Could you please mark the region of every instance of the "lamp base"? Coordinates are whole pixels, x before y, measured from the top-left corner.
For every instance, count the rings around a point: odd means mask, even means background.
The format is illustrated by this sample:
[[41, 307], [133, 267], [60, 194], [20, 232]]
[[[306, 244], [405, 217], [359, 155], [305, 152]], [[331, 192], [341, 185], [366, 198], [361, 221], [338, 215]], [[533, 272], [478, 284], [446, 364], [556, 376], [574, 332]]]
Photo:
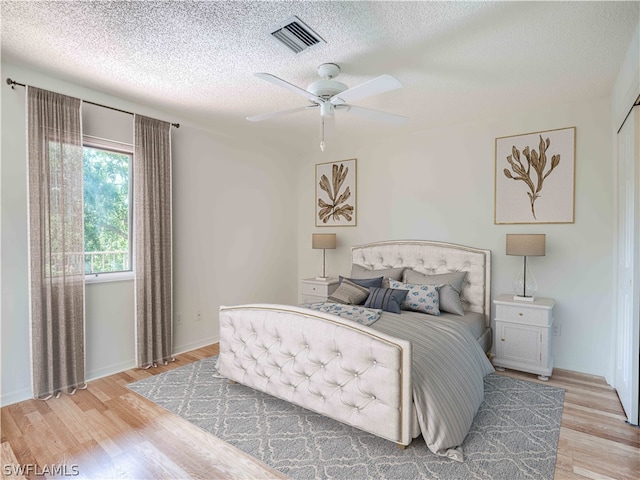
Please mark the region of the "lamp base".
[[316, 281], [327, 282], [328, 284], [329, 278], [329, 277], [315, 276]]
[[522, 296], [514, 295], [513, 300], [516, 301], [521, 301], [532, 302], [536, 299], [535, 298], [534, 296]]

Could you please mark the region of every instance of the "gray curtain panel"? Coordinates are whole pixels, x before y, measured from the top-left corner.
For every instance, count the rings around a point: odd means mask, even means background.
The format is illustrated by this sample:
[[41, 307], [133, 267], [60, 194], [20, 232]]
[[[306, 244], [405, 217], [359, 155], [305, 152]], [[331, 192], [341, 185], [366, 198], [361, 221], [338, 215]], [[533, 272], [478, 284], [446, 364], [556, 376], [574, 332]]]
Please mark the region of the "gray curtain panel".
[[170, 123], [135, 115], [135, 126], [134, 177], [134, 238], [135, 275], [136, 331], [136, 354], [138, 367], [145, 368], [172, 360], [172, 220]]
[[28, 174], [30, 292], [32, 384], [34, 398], [44, 399], [58, 393], [74, 393], [76, 388], [85, 386], [84, 323], [84, 233], [83, 210], [83, 157], [81, 115], [81, 100], [27, 86]]

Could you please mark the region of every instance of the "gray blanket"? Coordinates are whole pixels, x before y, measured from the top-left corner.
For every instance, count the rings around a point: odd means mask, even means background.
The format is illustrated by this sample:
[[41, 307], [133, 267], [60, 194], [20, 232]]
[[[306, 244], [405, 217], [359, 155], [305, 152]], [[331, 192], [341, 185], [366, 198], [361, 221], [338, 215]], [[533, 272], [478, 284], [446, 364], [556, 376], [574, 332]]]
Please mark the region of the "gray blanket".
[[436, 454], [463, 461], [463, 453], [460, 447], [484, 398], [483, 378], [494, 370], [482, 349], [471, 333], [467, 325], [452, 320], [416, 313], [403, 311], [402, 315], [383, 312], [381, 318], [370, 327], [380, 331], [412, 342], [413, 356], [412, 369], [413, 397], [422, 434], [429, 449]]

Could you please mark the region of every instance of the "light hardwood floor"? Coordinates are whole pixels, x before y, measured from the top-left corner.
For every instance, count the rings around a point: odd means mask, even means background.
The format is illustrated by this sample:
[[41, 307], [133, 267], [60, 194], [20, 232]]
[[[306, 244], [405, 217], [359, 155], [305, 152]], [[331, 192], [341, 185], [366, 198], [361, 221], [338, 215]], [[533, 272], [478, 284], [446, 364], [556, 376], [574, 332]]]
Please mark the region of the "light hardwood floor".
[[[286, 477], [273, 469], [127, 389], [126, 384], [217, 354], [218, 346], [213, 345], [177, 356], [176, 362], [151, 370], [131, 370], [91, 382], [88, 388], [74, 395], [46, 401], [29, 400], [1, 408], [1, 478], [36, 478], [35, 473], [48, 472], [64, 464], [69, 478], [192, 479], [269, 479]], [[639, 479], [640, 475], [640, 429], [625, 424], [622, 409], [616, 394], [601, 378], [556, 369], [548, 384], [566, 389], [555, 476], [556, 479]], [[537, 382], [536, 376], [507, 370], [502, 374]], [[21, 467], [28, 475], [16, 475], [12, 469]]]

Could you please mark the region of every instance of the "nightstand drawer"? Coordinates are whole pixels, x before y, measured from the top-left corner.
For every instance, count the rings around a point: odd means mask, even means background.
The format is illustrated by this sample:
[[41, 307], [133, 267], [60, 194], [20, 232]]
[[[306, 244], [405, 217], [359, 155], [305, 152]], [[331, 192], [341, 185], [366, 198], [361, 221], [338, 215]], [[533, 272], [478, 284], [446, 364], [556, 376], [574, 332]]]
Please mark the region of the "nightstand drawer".
[[328, 296], [329, 294], [329, 284], [321, 285], [323, 284], [315, 284], [307, 283], [303, 282], [301, 289], [303, 295], [307, 295]]
[[498, 320], [515, 323], [521, 323], [538, 326], [550, 326], [552, 318], [549, 310], [533, 308], [527, 305], [520, 306], [500, 305], [496, 305], [496, 319]]
[[324, 281], [311, 278], [301, 280], [300, 292], [302, 303], [314, 303], [326, 301], [328, 296], [334, 292], [338, 286], [338, 279], [334, 278], [330, 278]]

